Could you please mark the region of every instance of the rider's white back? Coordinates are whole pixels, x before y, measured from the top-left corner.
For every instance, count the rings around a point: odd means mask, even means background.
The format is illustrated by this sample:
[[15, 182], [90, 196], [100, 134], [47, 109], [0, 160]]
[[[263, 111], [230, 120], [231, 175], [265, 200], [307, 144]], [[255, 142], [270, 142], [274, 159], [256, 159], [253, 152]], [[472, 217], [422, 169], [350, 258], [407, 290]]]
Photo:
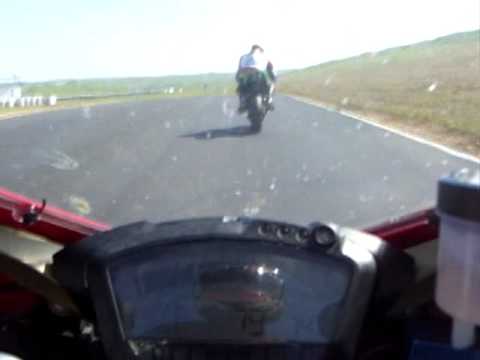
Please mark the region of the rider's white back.
[[257, 50], [257, 51], [242, 56], [240, 60], [240, 69], [245, 68], [254, 68], [261, 71], [265, 71], [268, 63], [268, 61], [265, 55], [261, 52]]

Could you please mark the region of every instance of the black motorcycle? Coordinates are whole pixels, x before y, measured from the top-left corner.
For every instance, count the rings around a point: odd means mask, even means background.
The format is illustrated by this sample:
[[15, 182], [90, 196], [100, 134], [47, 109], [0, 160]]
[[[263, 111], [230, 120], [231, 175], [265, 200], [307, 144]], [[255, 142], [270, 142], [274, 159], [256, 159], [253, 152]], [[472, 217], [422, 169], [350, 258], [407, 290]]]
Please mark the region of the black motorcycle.
[[247, 80], [239, 83], [238, 90], [241, 105], [240, 108], [240, 112], [246, 112], [251, 125], [252, 132], [261, 132], [263, 122], [267, 113], [271, 110], [271, 106], [269, 102], [268, 87], [265, 80], [260, 73], [259, 73], [254, 76], [249, 77]]

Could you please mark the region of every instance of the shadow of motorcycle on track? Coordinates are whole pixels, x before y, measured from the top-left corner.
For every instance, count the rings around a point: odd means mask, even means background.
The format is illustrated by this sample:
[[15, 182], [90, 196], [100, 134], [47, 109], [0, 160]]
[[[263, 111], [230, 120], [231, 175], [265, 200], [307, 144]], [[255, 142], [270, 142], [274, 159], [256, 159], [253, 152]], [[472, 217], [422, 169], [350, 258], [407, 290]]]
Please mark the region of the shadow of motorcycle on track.
[[181, 138], [193, 138], [197, 140], [211, 140], [219, 138], [230, 138], [251, 136], [257, 134], [258, 132], [250, 126], [236, 126], [238, 127], [213, 129], [182, 135], [178, 136]]

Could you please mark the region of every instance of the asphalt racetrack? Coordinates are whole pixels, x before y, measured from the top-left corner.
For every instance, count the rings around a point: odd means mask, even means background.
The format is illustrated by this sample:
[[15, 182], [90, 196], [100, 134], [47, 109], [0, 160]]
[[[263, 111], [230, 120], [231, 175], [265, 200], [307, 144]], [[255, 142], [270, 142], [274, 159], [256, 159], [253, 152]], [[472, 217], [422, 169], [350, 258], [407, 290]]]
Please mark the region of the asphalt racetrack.
[[433, 148], [340, 114], [279, 95], [276, 100], [276, 110], [268, 115], [260, 135], [249, 132], [248, 121], [235, 113], [236, 99], [229, 97], [205, 97], [118, 104], [42, 113], [0, 121], [0, 185], [35, 198], [46, 198], [50, 203], [84, 215], [116, 225], [139, 220], [161, 221], [189, 217], [240, 215], [286, 220], [292, 222], [332, 221], [340, 224], [362, 227], [435, 204], [436, 179], [452, 170], [476, 165]]

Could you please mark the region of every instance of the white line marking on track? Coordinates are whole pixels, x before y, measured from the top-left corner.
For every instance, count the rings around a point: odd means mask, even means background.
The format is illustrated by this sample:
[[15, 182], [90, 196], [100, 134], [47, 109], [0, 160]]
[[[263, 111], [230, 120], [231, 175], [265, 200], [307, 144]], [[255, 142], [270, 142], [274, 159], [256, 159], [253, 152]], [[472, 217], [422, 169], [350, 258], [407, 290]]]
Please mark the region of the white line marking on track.
[[315, 102], [315, 101], [299, 97], [291, 96], [291, 98], [297, 101], [312, 105], [331, 112], [335, 112], [354, 119], [395, 134], [416, 142], [432, 147], [458, 158], [476, 163], [480, 165], [480, 159], [474, 156], [448, 147], [434, 142], [408, 133], [403, 131], [380, 124], [357, 114], [348, 111], [335, 109]]

